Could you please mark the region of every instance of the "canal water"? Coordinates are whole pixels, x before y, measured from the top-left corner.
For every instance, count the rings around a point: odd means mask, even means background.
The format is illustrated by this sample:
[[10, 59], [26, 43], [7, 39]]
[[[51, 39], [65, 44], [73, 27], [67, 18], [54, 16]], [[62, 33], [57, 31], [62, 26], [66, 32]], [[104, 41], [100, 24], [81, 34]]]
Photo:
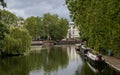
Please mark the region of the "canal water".
[[0, 75], [117, 75], [119, 74], [112, 69], [107, 66], [106, 66], [102, 69], [100, 69], [96, 68], [96, 69], [92, 66], [86, 61], [83, 58], [77, 51], [76, 53], [75, 46], [73, 45], [69, 45], [65, 46], [59, 46], [47, 47], [35, 46], [31, 48], [31, 51], [29, 55], [16, 57], [12, 57], [0, 58]]

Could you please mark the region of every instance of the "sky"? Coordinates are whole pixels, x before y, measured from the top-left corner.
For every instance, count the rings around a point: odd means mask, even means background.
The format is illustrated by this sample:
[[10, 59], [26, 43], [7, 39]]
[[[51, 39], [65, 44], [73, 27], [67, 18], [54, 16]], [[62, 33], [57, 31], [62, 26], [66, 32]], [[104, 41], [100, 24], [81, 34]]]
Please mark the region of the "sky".
[[7, 4], [7, 8], [5, 9], [7, 9], [18, 16], [20, 16], [26, 18], [32, 16], [38, 16], [42, 17], [44, 15], [42, 14], [49, 13], [54, 14], [58, 14], [59, 17], [67, 18], [70, 22], [69, 13], [69, 11], [66, 6], [65, 4], [65, 0], [5, 0], [5, 1]]

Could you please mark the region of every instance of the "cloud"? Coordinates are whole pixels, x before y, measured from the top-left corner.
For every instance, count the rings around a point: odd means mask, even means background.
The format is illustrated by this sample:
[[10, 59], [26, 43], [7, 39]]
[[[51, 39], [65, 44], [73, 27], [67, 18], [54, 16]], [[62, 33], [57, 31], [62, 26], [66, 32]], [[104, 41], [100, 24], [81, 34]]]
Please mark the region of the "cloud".
[[57, 14], [61, 17], [68, 18], [66, 19], [70, 20], [69, 16], [69, 12], [67, 8], [64, 4], [65, 0], [5, 0], [5, 1], [7, 4], [7, 9], [14, 13], [18, 16], [22, 16], [22, 17], [26, 18], [30, 16], [44, 16], [42, 15], [46, 13]]

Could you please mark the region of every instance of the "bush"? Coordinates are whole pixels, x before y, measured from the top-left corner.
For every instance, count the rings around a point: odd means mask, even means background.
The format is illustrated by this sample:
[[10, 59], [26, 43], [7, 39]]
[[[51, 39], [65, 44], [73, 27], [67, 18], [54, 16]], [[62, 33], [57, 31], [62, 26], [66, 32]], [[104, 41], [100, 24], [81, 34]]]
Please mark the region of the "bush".
[[2, 40], [3, 43], [2, 52], [6, 54], [14, 54], [12, 55], [17, 54], [24, 54], [22, 53], [26, 52], [30, 50], [31, 40], [31, 38], [27, 31], [27, 30], [19, 28], [11, 28], [10, 30], [10, 34], [5, 34], [5, 36], [4, 40]]

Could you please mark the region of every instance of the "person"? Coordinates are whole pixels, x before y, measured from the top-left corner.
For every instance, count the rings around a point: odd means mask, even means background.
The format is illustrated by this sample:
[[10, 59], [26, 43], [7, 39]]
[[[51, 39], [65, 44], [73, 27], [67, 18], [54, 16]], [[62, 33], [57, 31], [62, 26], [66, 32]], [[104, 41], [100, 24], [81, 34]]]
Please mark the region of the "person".
[[109, 48], [108, 51], [108, 55], [111, 56], [111, 52]]

